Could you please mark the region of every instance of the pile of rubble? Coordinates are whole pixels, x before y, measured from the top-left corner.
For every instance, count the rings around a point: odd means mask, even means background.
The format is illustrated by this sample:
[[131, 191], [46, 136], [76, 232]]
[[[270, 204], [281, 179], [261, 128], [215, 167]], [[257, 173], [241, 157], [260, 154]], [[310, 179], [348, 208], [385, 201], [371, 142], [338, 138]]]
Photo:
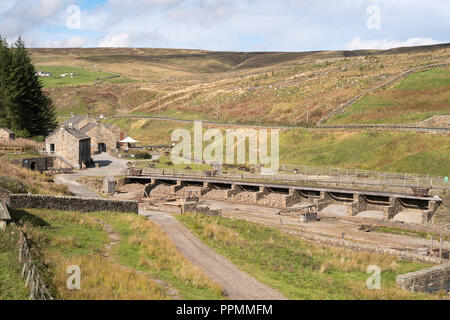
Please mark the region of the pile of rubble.
[[221, 200], [225, 199], [226, 195], [228, 190], [218, 189], [211, 189], [211, 190], [207, 192], [204, 196], [206, 198], [213, 199], [217, 199]]
[[163, 184], [159, 184], [153, 188], [150, 193], [152, 195], [170, 195], [171, 193], [171, 187], [172, 186]]
[[232, 199], [233, 201], [250, 203], [254, 203], [256, 198], [254, 197], [256, 196], [255, 192], [250, 192], [242, 191], [244, 192], [240, 192], [232, 197]]
[[258, 204], [277, 208], [282, 207], [284, 196], [283, 194], [273, 193], [269, 193], [271, 194], [266, 195], [258, 201]]

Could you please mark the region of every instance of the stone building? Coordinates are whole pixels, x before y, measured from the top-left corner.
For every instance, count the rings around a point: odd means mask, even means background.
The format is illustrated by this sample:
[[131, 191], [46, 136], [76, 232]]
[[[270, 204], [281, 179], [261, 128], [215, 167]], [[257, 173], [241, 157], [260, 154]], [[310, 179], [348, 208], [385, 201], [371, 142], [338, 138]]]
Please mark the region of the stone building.
[[72, 127], [80, 132], [85, 135], [91, 138], [91, 153], [110, 152], [119, 148], [118, 142], [122, 140], [125, 136], [125, 133], [123, 132], [117, 127], [111, 124], [105, 124], [101, 122], [95, 118], [91, 116], [73, 116], [63, 124], [67, 127]]
[[91, 139], [91, 152], [94, 153], [109, 152], [114, 149], [118, 148], [118, 141], [116, 135], [107, 127], [103, 123], [99, 123], [95, 124], [91, 123], [80, 129], [80, 132], [90, 137]]
[[15, 138], [15, 134], [10, 130], [6, 128], [0, 128], [0, 143], [1, 141], [5, 141], [14, 140]]
[[46, 138], [46, 149], [51, 155], [55, 155], [57, 159], [74, 168], [81, 169], [83, 165], [89, 165], [92, 163], [91, 152], [91, 138], [72, 127], [61, 126]]

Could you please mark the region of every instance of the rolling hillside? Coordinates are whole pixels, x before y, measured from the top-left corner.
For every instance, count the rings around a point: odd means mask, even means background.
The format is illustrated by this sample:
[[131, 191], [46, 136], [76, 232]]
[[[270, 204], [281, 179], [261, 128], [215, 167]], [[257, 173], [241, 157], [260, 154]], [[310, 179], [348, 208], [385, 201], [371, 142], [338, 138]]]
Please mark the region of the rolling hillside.
[[374, 123], [393, 124], [414, 123], [422, 121], [437, 115], [450, 116], [450, 68], [438, 68], [419, 72], [411, 75], [388, 88], [368, 95], [349, 108], [343, 113], [332, 118], [326, 123], [335, 124], [353, 124]]
[[[60, 114], [81, 113], [164, 115], [179, 118], [197, 118], [227, 122], [303, 125], [313, 125], [322, 117], [362, 92], [380, 85], [410, 69], [431, 64], [450, 62], [450, 43], [436, 46], [405, 48], [382, 51], [352, 51], [283, 53], [271, 52], [215, 52], [188, 50], [107, 48], [89, 49], [32, 49], [32, 58], [38, 69], [62, 72], [78, 71], [79, 76], [61, 81], [43, 80], [48, 92], [55, 102]], [[442, 113], [449, 108], [444, 85], [440, 92], [433, 92], [439, 106], [423, 112], [423, 106], [417, 104], [422, 116], [399, 119], [406, 122], [421, 120], [426, 116]], [[380, 112], [384, 117], [368, 116], [369, 120], [378, 123], [386, 120], [386, 112]], [[411, 89], [420, 97], [422, 92], [416, 89]], [[443, 69], [444, 77], [448, 77], [448, 69]], [[108, 78], [111, 74], [117, 77]]]

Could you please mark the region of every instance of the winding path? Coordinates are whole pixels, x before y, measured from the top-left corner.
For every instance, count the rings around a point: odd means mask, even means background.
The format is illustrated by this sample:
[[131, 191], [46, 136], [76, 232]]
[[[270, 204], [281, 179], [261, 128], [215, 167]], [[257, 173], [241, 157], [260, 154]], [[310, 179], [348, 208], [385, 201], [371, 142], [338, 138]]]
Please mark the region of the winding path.
[[[159, 212], [147, 211], [142, 210], [140, 214], [148, 218], [158, 224], [174, 243], [179, 251], [191, 262], [196, 265], [205, 272], [205, 274], [222, 287], [226, 296], [230, 299], [235, 300], [285, 300], [286, 298], [279, 292], [263, 284], [243, 271], [210, 248], [197, 238], [171, 215]], [[100, 168], [92, 168], [72, 174], [57, 175], [55, 182], [59, 184], [66, 184], [75, 195], [81, 197], [101, 198], [101, 196], [79, 184], [76, 180], [84, 176], [111, 176], [120, 175], [125, 168], [128, 161], [115, 158], [104, 153], [99, 155], [93, 156], [95, 162], [100, 162]], [[105, 231], [109, 234], [111, 242], [107, 251], [118, 241], [117, 237], [108, 225], [104, 224]]]
[[148, 218], [159, 225], [162, 229], [172, 240], [180, 252], [190, 261], [199, 267], [214, 281], [224, 288], [226, 296], [232, 300], [286, 300], [286, 298], [279, 292], [263, 284], [238, 268], [213, 250], [197, 238], [171, 215], [155, 211], [143, 211], [139, 213]]

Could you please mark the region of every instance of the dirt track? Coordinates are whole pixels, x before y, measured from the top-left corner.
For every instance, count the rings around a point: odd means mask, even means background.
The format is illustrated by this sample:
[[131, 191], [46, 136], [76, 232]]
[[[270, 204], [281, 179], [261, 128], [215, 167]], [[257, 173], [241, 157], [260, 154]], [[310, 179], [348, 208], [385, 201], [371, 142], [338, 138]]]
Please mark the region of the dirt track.
[[164, 213], [153, 211], [143, 211], [139, 214], [146, 216], [160, 226], [163, 230], [172, 240], [180, 252], [190, 261], [202, 269], [211, 279], [219, 284], [224, 290], [228, 298], [232, 300], [285, 300], [286, 298], [279, 292], [263, 284], [250, 276], [225, 259], [198, 239], [186, 228], [170, 215]]

